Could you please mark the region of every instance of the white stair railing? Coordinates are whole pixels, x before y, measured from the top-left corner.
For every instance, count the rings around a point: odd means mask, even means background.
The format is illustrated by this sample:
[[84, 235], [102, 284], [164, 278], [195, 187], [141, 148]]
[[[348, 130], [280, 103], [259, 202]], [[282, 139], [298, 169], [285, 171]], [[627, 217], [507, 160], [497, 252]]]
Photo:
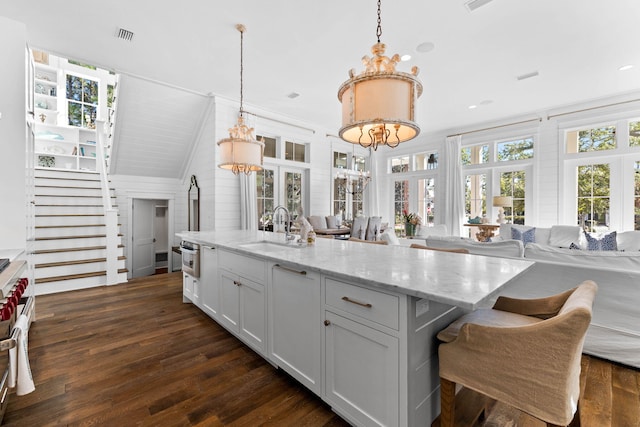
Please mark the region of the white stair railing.
[[106, 227], [106, 285], [112, 285], [118, 283], [118, 229], [117, 220], [118, 210], [112, 206], [105, 159], [105, 148], [106, 132], [110, 131], [106, 128], [104, 120], [96, 120], [97, 138], [97, 149], [96, 158], [97, 172], [99, 172], [101, 185]]

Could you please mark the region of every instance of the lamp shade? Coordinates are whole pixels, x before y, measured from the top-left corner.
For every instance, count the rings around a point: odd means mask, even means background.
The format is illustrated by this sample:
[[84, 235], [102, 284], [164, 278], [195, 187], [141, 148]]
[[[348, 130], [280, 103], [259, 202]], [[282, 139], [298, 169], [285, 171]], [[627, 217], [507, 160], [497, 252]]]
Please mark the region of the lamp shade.
[[508, 207], [512, 205], [512, 197], [510, 196], [494, 196], [493, 198], [492, 205], [495, 207]]
[[219, 167], [225, 169], [232, 170], [236, 175], [240, 172], [247, 173], [262, 170], [264, 143], [256, 140], [247, 140], [235, 138], [226, 138], [217, 142], [219, 149]]

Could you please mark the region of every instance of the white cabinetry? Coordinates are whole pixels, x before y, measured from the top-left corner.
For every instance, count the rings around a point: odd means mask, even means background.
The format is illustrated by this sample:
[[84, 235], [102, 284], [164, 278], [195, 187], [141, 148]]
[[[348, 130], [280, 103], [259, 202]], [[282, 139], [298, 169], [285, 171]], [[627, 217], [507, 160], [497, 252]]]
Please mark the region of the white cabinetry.
[[356, 286], [327, 278], [325, 284], [324, 338], [325, 372], [325, 400], [339, 413], [359, 425], [393, 426], [401, 424], [400, 415], [400, 362], [398, 328], [400, 301], [398, 296]]
[[35, 166], [43, 168], [70, 169], [79, 170], [96, 171], [96, 130], [67, 126], [61, 126], [35, 122]]
[[219, 301], [218, 269], [217, 250], [213, 247], [201, 245], [200, 285], [201, 295], [200, 301], [201, 303], [200, 308], [206, 313], [214, 319], [218, 319]]
[[321, 335], [322, 327], [320, 274], [291, 268], [285, 265], [273, 264], [268, 296], [269, 334], [269, 354], [273, 362], [311, 390], [317, 394], [321, 394]]
[[188, 301], [199, 306], [200, 288], [199, 279], [192, 276], [184, 272], [183, 273], [183, 302], [185, 297]]
[[219, 250], [219, 279], [220, 293], [219, 320], [222, 325], [235, 334], [248, 345], [262, 355], [266, 357], [266, 299], [265, 294], [266, 262], [255, 258], [226, 251]]

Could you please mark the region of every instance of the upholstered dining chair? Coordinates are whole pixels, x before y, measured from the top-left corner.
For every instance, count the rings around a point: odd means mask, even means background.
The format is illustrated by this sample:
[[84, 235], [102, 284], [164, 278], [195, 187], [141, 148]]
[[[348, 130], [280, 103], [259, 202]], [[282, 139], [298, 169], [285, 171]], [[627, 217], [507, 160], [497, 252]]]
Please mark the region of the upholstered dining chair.
[[464, 248], [441, 248], [431, 247], [414, 243], [410, 245], [410, 248], [429, 250], [436, 251], [455, 253], [469, 254], [468, 250]]
[[379, 240], [377, 241], [373, 240], [369, 240], [359, 239], [354, 237], [350, 237], [348, 240], [350, 241], [363, 243], [374, 244], [383, 245], [387, 245], [388, 243], [387, 241]]
[[461, 317], [439, 333], [438, 337], [442, 342], [439, 347], [439, 370], [441, 385], [441, 405], [440, 426], [452, 427], [454, 422], [456, 383], [518, 409], [553, 426], [580, 425], [579, 405], [581, 356], [585, 335], [591, 320], [593, 303], [597, 290], [597, 284], [588, 280], [573, 289], [550, 297], [527, 300], [499, 297], [492, 309], [480, 309]]

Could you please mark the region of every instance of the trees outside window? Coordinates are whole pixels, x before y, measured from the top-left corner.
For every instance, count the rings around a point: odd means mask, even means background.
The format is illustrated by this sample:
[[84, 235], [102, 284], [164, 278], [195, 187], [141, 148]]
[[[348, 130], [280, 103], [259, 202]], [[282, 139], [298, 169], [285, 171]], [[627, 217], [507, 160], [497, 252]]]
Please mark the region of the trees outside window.
[[587, 231], [600, 231], [609, 229], [610, 199], [610, 164], [590, 164], [578, 166], [576, 171], [577, 175], [577, 222]]
[[471, 175], [466, 175], [465, 180], [465, 213], [468, 218], [482, 217], [486, 215], [486, 193], [487, 179], [486, 174], [475, 174]]
[[97, 114], [98, 104], [98, 91], [99, 87], [97, 81], [71, 74], [67, 74], [66, 79], [66, 87], [67, 109], [68, 124], [71, 126], [82, 127], [91, 129], [95, 129], [95, 122]]
[[525, 177], [526, 175], [524, 170], [517, 170], [519, 171], [502, 172], [500, 175], [500, 195], [512, 197], [512, 207], [505, 207], [505, 221], [516, 224], [525, 224], [525, 196], [526, 182]]
[[409, 180], [394, 180], [394, 221], [396, 234], [403, 235], [404, 231], [404, 220], [403, 213], [410, 211], [409, 198]]

